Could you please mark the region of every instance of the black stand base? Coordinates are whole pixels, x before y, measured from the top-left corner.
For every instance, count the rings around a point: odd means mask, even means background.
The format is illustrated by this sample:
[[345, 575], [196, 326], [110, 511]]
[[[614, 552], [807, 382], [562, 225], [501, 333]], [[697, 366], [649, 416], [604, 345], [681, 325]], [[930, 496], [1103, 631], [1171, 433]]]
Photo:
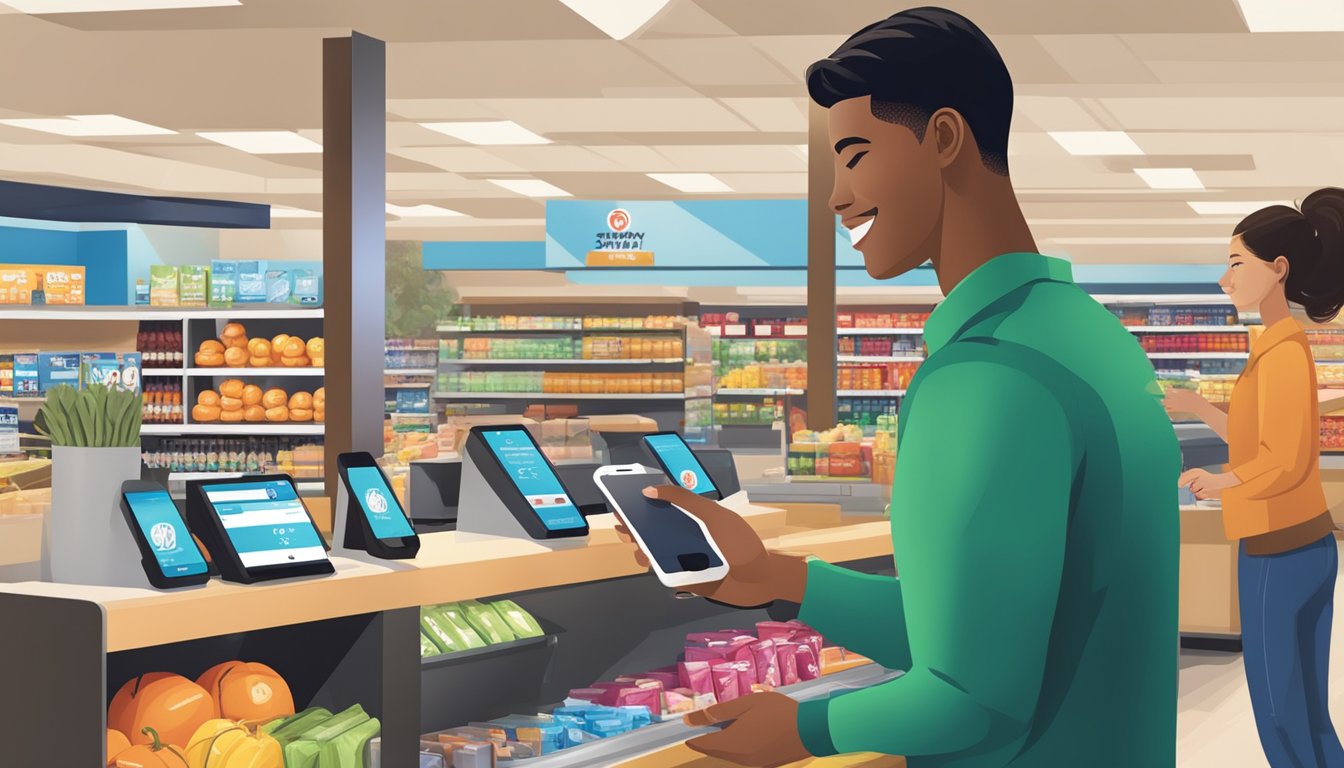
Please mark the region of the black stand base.
[[1241, 653], [1243, 649], [1241, 637], [1216, 637], [1194, 636], [1182, 636], [1180, 642], [1181, 649], [1212, 651], [1230, 653]]

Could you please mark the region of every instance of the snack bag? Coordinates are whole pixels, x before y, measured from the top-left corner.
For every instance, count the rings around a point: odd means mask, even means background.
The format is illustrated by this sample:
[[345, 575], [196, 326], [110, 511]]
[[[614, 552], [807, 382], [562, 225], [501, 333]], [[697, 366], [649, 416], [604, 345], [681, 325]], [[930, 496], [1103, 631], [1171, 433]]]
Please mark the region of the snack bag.
[[770, 688], [777, 688], [782, 684], [778, 661], [778, 656], [775, 642], [771, 640], [762, 640], [750, 645], [753, 654], [757, 677], [757, 682]]
[[681, 687], [688, 689], [698, 694], [716, 694], [710, 663], [703, 661], [688, 661], [678, 664], [678, 673]]
[[716, 665], [711, 668], [715, 696], [719, 703], [731, 701], [739, 697], [739, 683], [740, 677], [733, 664], [726, 663]]
[[801, 646], [797, 643], [776, 641], [775, 645], [777, 656], [777, 661], [780, 674], [781, 684], [785, 686], [792, 685], [800, 682], [797, 654], [798, 650]]

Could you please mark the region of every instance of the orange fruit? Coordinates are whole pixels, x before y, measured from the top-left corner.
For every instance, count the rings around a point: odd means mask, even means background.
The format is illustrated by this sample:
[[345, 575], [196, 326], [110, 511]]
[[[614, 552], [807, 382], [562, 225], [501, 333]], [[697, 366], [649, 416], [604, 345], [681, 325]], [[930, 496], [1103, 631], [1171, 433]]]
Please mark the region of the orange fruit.
[[240, 347], [230, 347], [225, 351], [224, 358], [225, 364], [230, 367], [245, 367], [249, 360], [249, 356], [246, 350]]
[[308, 351], [304, 340], [298, 337], [290, 337], [286, 341], [282, 351], [283, 356], [287, 358], [297, 358], [304, 357]]
[[289, 417], [292, 422], [307, 422], [312, 420], [314, 416], [314, 411], [311, 409], [289, 409]]
[[227, 347], [219, 341], [214, 339], [209, 339], [202, 342], [199, 347], [199, 352], [206, 353], [213, 353], [222, 355]]
[[203, 423], [208, 423], [218, 421], [222, 413], [220, 407], [203, 405], [198, 404], [192, 408], [192, 418], [194, 422]]
[[225, 397], [241, 399], [245, 388], [244, 382], [237, 379], [230, 379], [221, 383], [219, 387], [220, 394]]
[[260, 422], [265, 421], [266, 415], [266, 409], [262, 406], [258, 404], [244, 406], [243, 417], [246, 422]]
[[225, 396], [221, 396], [220, 407], [225, 412], [241, 412], [243, 408], [243, 403], [242, 399]]
[[292, 410], [296, 409], [311, 410], [314, 408], [314, 401], [312, 395], [306, 392], [296, 392], [289, 400], [288, 406]]
[[269, 341], [263, 338], [254, 338], [249, 340], [247, 347], [250, 355], [255, 358], [261, 357], [268, 358], [271, 356], [271, 345]]
[[268, 422], [284, 422], [289, 420], [289, 416], [288, 407], [280, 406], [269, 408], [265, 411], [265, 417]]
[[240, 423], [244, 421], [244, 412], [240, 409], [238, 410], [225, 410], [221, 411], [220, 420], [224, 423]]
[[289, 398], [287, 393], [283, 390], [278, 388], [273, 388], [265, 392], [263, 396], [262, 405], [268, 409], [287, 406]]
[[263, 395], [262, 388], [254, 384], [250, 384], [245, 386], [241, 394], [241, 399], [245, 406], [257, 405], [261, 403]]
[[221, 403], [221, 398], [219, 394], [212, 390], [205, 390], [198, 394], [198, 405], [213, 407], [219, 407]]
[[225, 363], [225, 358], [222, 352], [203, 351], [195, 353], [194, 358], [195, 364], [199, 367], [222, 367]]

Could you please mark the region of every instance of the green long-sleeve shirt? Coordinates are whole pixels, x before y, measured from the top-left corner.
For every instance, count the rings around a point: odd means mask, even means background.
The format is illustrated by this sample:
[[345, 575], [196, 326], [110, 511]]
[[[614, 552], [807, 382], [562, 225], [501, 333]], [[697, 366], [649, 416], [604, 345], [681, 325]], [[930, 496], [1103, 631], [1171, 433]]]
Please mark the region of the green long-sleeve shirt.
[[929, 356], [915, 378], [901, 412], [898, 457], [891, 508], [898, 579], [865, 575], [820, 562], [811, 562], [801, 616], [831, 640], [907, 674], [885, 684], [801, 705], [798, 727], [813, 754], [870, 751], [907, 756], [910, 768], [1057, 768], [1065, 766], [1162, 768], [1175, 765], [1177, 667], [1178, 445], [1160, 400], [1151, 366], [1137, 343], [1113, 316], [1073, 283], [1069, 264], [1033, 253], [998, 256], [966, 278], [934, 312], [925, 330]]

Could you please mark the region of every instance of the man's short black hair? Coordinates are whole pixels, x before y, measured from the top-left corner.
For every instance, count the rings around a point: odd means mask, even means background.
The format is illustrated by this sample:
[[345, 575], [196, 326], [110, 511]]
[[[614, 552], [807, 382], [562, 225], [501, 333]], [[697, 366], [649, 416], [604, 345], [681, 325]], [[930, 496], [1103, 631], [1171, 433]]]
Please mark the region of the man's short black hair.
[[811, 65], [806, 78], [811, 99], [828, 109], [840, 101], [867, 96], [872, 97], [872, 113], [879, 119], [909, 127], [921, 142], [930, 116], [940, 108], [952, 108], [962, 115], [969, 125], [986, 167], [1002, 176], [1008, 174], [1007, 147], [1013, 104], [1013, 88], [1010, 74], [993, 43], [974, 23], [957, 13], [942, 8], [926, 7], [899, 12], [856, 33], [829, 57]]

